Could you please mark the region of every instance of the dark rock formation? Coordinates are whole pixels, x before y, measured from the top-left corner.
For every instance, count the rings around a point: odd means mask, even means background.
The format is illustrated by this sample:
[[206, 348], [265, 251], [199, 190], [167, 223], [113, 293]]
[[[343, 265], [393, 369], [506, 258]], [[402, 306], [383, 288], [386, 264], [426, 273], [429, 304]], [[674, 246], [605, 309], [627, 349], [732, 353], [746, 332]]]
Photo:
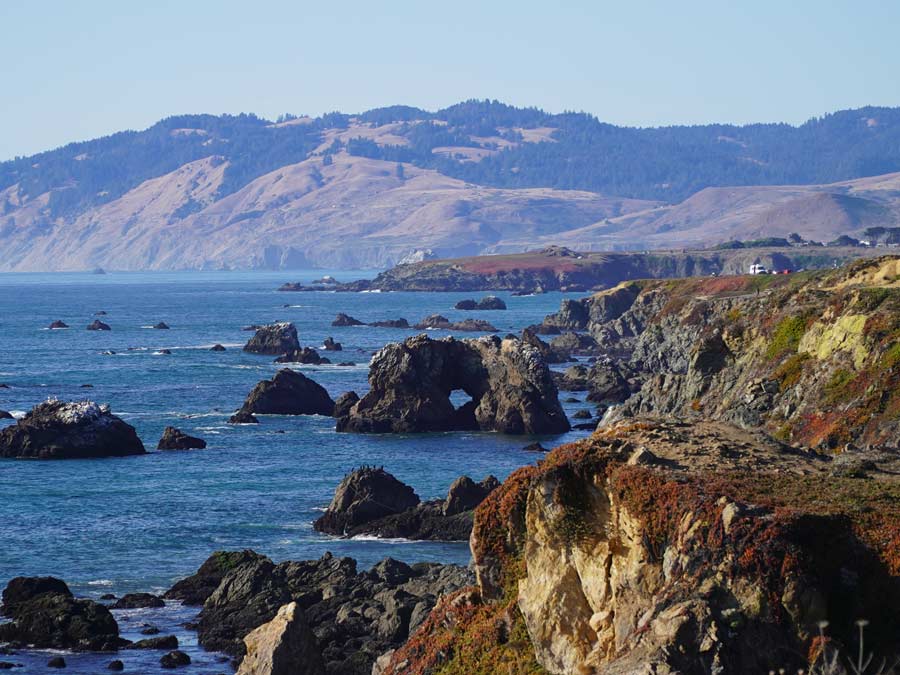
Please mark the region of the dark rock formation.
[[170, 650], [177, 649], [179, 645], [179, 641], [175, 635], [169, 635], [143, 639], [132, 643], [126, 647], [126, 649], [133, 650], [147, 649], [152, 650]]
[[375, 327], [389, 328], [406, 329], [410, 328], [409, 322], [404, 318], [397, 318], [399, 319], [374, 321], [368, 325]]
[[323, 342], [323, 348], [327, 351], [342, 351], [343, 348], [341, 342], [336, 342], [333, 337], [328, 336]]
[[544, 452], [544, 453], [548, 452], [548, 449], [544, 447], [538, 442], [534, 442], [524, 447], [523, 450], [530, 452]]
[[171, 350], [167, 349], [161, 349], [156, 351], [153, 353], [160, 355], [170, 355], [172, 354]]
[[345, 362], [340, 362], [336, 365], [339, 367], [349, 367], [354, 366], [357, 364], [355, 362], [347, 361], [343, 361]]
[[111, 671], [124, 671], [124, 664], [120, 659], [114, 659], [108, 664], [107, 669]]
[[418, 540], [466, 541], [471, 533], [473, 511], [499, 483], [492, 475], [478, 484], [465, 476], [457, 479], [451, 486], [446, 499], [420, 502], [413, 490], [382, 469], [364, 468], [352, 472], [341, 482], [327, 511], [314, 524], [315, 530], [337, 535], [352, 536], [367, 534], [387, 538], [401, 538]]
[[318, 365], [332, 363], [328, 358], [320, 356], [316, 350], [309, 347], [302, 347], [302, 348], [291, 351], [275, 359], [275, 363], [296, 363]]
[[587, 391], [589, 387], [589, 369], [583, 365], [578, 364], [571, 366], [563, 373], [553, 372], [553, 379], [558, 389], [562, 391]]
[[203, 439], [191, 436], [174, 427], [166, 427], [156, 449], [163, 450], [173, 450], [202, 449], [206, 448], [206, 443]]
[[575, 412], [572, 416], [573, 419], [581, 420], [585, 420], [592, 419], [593, 415], [590, 410], [586, 409], [582, 409]]
[[335, 534], [343, 534], [348, 530], [360, 525], [385, 516], [400, 513], [418, 505], [420, 500], [412, 488], [404, 484], [382, 468], [363, 467], [345, 476], [337, 488], [328, 509], [314, 524], [315, 530]]
[[462, 310], [503, 310], [507, 309], [505, 302], [501, 299], [495, 296], [486, 296], [479, 301], [468, 299], [460, 301], [455, 305], [455, 309]]
[[292, 322], [282, 322], [259, 327], [254, 335], [242, 349], [247, 352], [268, 355], [279, 355], [300, 349], [296, 328]]
[[228, 571], [245, 564], [265, 559], [264, 557], [251, 550], [241, 551], [217, 551], [204, 562], [195, 574], [179, 581], [162, 596], [168, 600], [179, 600], [186, 605], [202, 605], [217, 588]]
[[595, 355], [600, 353], [600, 347], [594, 338], [587, 334], [570, 332], [566, 332], [550, 340], [550, 347], [558, 353], [582, 355]]
[[350, 410], [359, 400], [359, 396], [352, 390], [341, 395], [335, 402], [333, 414], [334, 418], [339, 418], [347, 416], [349, 414]]
[[70, 328], [67, 324], [60, 320], [55, 320], [49, 325], [49, 329], [61, 329]]
[[233, 424], [257, 424], [258, 420], [251, 412], [242, 408], [237, 411], [229, 418], [228, 423]]
[[[561, 433], [569, 429], [547, 366], [537, 349], [516, 339], [501, 340], [495, 337], [464, 340], [449, 338], [434, 340], [421, 334], [400, 343], [389, 344], [374, 356], [369, 374], [370, 390], [337, 424], [338, 431], [367, 432], [413, 432], [481, 429], [513, 433]], [[473, 400], [456, 410], [448, 397], [453, 390], [464, 390]]]
[[63, 656], [58, 656], [50, 659], [47, 664], [47, 667], [52, 668], [62, 669], [68, 667], [65, 660]]
[[399, 646], [425, 618], [440, 596], [472, 583], [472, 576], [466, 569], [455, 566], [423, 563], [410, 566], [388, 559], [366, 572], [357, 572], [355, 560], [327, 555], [316, 561], [287, 561], [276, 565], [262, 556], [231, 566], [215, 590], [206, 601], [199, 616], [198, 637], [203, 647], [240, 656], [245, 653], [244, 637], [257, 628], [273, 620], [280, 609], [291, 602], [296, 602], [314, 636], [328, 675], [370, 675], [374, 660], [387, 650]]
[[114, 603], [111, 608], [116, 609], [158, 608], [166, 606], [164, 601], [157, 596], [149, 593], [131, 593], [123, 596]]
[[117, 623], [110, 612], [105, 606], [87, 599], [75, 599], [64, 582], [51, 577], [33, 578], [18, 577], [10, 581], [3, 593], [2, 613], [12, 621], [0, 625], [0, 642], [29, 645], [39, 648], [47, 648], [100, 651], [116, 650], [121, 644]]
[[365, 325], [364, 323], [344, 313], [338, 313], [335, 319], [331, 324], [334, 327], [345, 327]]
[[189, 665], [191, 662], [190, 656], [184, 652], [179, 650], [173, 650], [160, 658], [160, 664], [163, 669], [174, 669]]
[[0, 420], [10, 420], [15, 419], [13, 415], [7, 411], [3, 410], [0, 410]]
[[445, 317], [436, 313], [425, 318], [413, 327], [418, 330], [437, 329], [452, 331], [489, 332], [496, 332], [499, 330], [488, 322], [480, 319], [466, 319], [460, 322], [451, 322]]
[[164, 322], [160, 321], [152, 327], [155, 329], [160, 330], [168, 330], [171, 328]]
[[529, 327], [522, 330], [522, 341], [536, 348], [540, 353], [545, 362], [549, 364], [564, 363], [572, 360], [569, 352], [556, 349], [541, 340]]
[[321, 415], [332, 416], [335, 404], [325, 389], [303, 374], [291, 369], [281, 369], [271, 379], [259, 382], [250, 393], [240, 411], [258, 414], [304, 415]]
[[97, 331], [99, 330], [104, 331], [108, 331], [112, 328], [107, 324], [99, 320], [95, 320], [87, 326], [87, 330]]
[[210, 348], [210, 352], [211, 351], [219, 352], [226, 351], [226, 348], [222, 345], [217, 343]]
[[0, 431], [0, 457], [43, 459], [68, 459], [121, 456], [143, 454], [145, 450], [133, 427], [111, 413], [108, 407], [90, 401], [72, 402], [49, 400], [36, 406], [14, 425], [7, 426]]

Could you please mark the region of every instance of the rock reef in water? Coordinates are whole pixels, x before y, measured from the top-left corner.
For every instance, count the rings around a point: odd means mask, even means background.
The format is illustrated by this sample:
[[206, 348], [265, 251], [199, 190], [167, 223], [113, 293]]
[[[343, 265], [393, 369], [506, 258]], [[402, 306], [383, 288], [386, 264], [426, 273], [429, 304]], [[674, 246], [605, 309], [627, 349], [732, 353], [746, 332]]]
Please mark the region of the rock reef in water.
[[280, 355], [299, 350], [300, 346], [296, 328], [293, 323], [283, 322], [257, 327], [254, 335], [246, 344], [243, 349], [246, 352], [268, 355]]
[[[338, 431], [377, 433], [470, 430], [498, 431], [513, 434], [536, 433], [562, 433], [570, 428], [561, 406], [547, 366], [536, 348], [514, 338], [501, 340], [496, 337], [460, 340], [449, 338], [437, 340], [421, 335], [382, 348], [373, 358], [369, 374], [370, 390], [337, 424]], [[456, 409], [450, 401], [450, 393], [461, 389], [473, 399]]]
[[253, 414], [308, 415], [321, 415], [332, 416], [335, 404], [323, 387], [301, 373], [290, 369], [281, 369], [271, 379], [259, 382], [250, 393], [239, 412]]
[[111, 413], [109, 407], [89, 401], [65, 402], [51, 399], [36, 406], [15, 424], [0, 429], [0, 457], [35, 459], [73, 459], [122, 456], [143, 454], [145, 450], [133, 427]]
[[191, 436], [174, 427], [166, 427], [156, 449], [163, 450], [173, 450], [202, 449], [206, 448], [207, 442], [200, 438]]
[[441, 330], [469, 332], [498, 332], [498, 329], [488, 322], [481, 319], [467, 319], [457, 322], [452, 322], [442, 315], [436, 314], [425, 318], [414, 326], [415, 330], [437, 329]]
[[99, 320], [95, 320], [87, 326], [87, 330], [94, 331], [110, 331], [111, 327], [107, 324]]
[[489, 295], [484, 297], [479, 302], [472, 299], [463, 300], [456, 303], [455, 309], [472, 311], [475, 310], [506, 310], [507, 306], [503, 300], [496, 296]]
[[275, 363], [294, 363], [318, 365], [331, 363], [330, 359], [321, 356], [316, 350], [309, 347], [302, 347], [302, 348], [291, 351], [275, 359]]

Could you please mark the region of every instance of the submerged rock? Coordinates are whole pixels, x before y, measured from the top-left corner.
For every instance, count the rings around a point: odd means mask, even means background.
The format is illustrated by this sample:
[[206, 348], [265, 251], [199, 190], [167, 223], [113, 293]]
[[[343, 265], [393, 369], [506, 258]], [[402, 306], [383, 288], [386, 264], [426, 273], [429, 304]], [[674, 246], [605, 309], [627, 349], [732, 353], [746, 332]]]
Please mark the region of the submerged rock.
[[175, 650], [166, 654], [160, 658], [160, 664], [163, 669], [174, 669], [189, 665], [191, 662], [190, 656], [184, 652], [179, 650]]
[[12, 621], [0, 625], [0, 642], [9, 642], [29, 645], [42, 649], [62, 649], [100, 651], [116, 650], [123, 642], [119, 637], [118, 625], [109, 610], [104, 606], [91, 600], [74, 598], [67, 586], [62, 580], [50, 577], [19, 577], [10, 581], [3, 593], [2, 613]]
[[255, 334], [246, 344], [243, 349], [246, 352], [268, 355], [280, 355], [300, 349], [296, 328], [292, 322], [282, 322], [258, 327]]
[[157, 596], [149, 593], [131, 593], [123, 596], [114, 603], [110, 608], [115, 609], [158, 608], [165, 607], [164, 601]]
[[205, 449], [207, 445], [203, 439], [191, 436], [174, 427], [168, 427], [165, 428], [162, 436], [156, 449], [163, 450]]
[[111, 327], [107, 324], [99, 320], [95, 320], [87, 326], [87, 330], [96, 331], [110, 331]]
[[[570, 427], [557, 398], [557, 391], [546, 364], [537, 349], [515, 338], [501, 340], [495, 337], [461, 340], [450, 338], [437, 340], [421, 335], [383, 347], [373, 358], [369, 374], [370, 390], [337, 424], [338, 431], [379, 433], [463, 430], [490, 430], [513, 434], [532, 433], [563, 433]], [[457, 410], [448, 397], [455, 390], [463, 390], [473, 398]]]
[[163, 330], [169, 330], [170, 328], [166, 323], [161, 321], [162, 322], [159, 322], [153, 326], [154, 329]]
[[228, 423], [233, 424], [258, 424], [258, 420], [250, 411], [243, 409], [237, 411], [229, 418]]
[[332, 362], [327, 358], [320, 356], [316, 350], [309, 347], [304, 347], [288, 352], [288, 353], [275, 359], [275, 363], [295, 363], [319, 365], [320, 364], [328, 364]]
[[314, 635], [310, 629], [302, 609], [293, 601], [281, 607], [273, 619], [250, 632], [244, 639], [246, 654], [238, 670], [236, 675], [294, 675], [298, 673], [305, 675], [325, 675], [325, 666]]
[[218, 343], [217, 343], [210, 348], [210, 352], [211, 351], [219, 352], [226, 351], [226, 348], [222, 345]]
[[366, 325], [364, 323], [344, 313], [338, 313], [336, 317], [331, 324], [334, 327], [345, 327]]
[[53, 330], [54, 329], [61, 329], [70, 328], [67, 324], [60, 320], [55, 320], [49, 325], [49, 329]]
[[44, 459], [65, 459], [122, 456], [143, 454], [145, 450], [133, 427], [111, 413], [108, 406], [97, 404], [91, 401], [71, 402], [49, 400], [36, 406], [15, 424], [0, 430], [0, 457]]
[[179, 643], [176, 635], [169, 635], [144, 639], [134, 642], [126, 647], [130, 650], [141, 650], [145, 649], [152, 650], [169, 650], [178, 649]]
[[272, 379], [259, 382], [249, 394], [241, 410], [245, 412], [260, 414], [305, 415], [321, 415], [332, 416], [335, 404], [323, 387], [301, 373], [290, 369], [282, 369], [277, 372]]
[[399, 319], [387, 320], [381, 320], [370, 323], [369, 325], [373, 327], [405, 329], [411, 328], [407, 319], [403, 318], [397, 318]]

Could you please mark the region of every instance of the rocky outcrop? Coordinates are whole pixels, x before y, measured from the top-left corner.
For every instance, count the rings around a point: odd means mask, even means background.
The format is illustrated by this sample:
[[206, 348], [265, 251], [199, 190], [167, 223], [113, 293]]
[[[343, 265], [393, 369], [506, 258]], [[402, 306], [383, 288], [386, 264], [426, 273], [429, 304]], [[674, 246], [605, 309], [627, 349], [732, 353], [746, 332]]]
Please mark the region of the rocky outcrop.
[[[879, 617], [866, 628], [865, 643], [876, 661], [893, 662], [899, 654], [895, 637], [900, 619], [893, 610], [900, 596], [897, 572], [900, 549], [900, 515], [875, 506], [898, 489], [896, 454], [879, 453], [864, 487], [855, 479], [834, 474], [832, 460], [724, 424], [644, 420], [599, 430], [592, 438], [553, 450], [539, 466], [519, 469], [478, 508], [471, 542], [479, 586], [443, 599], [417, 633], [380, 666], [383, 675], [422, 675], [433, 672], [489, 672], [501, 662], [513, 672], [584, 673], [675, 673], [809, 671], [834, 649], [857, 649], [859, 616]], [[819, 634], [827, 620], [827, 653]], [[864, 516], [859, 507], [876, 509], [877, 517]]]
[[336, 342], [333, 338], [329, 336], [323, 342], [323, 348], [327, 351], [342, 351], [343, 349], [341, 342]]
[[0, 410], [0, 420], [11, 420], [15, 419], [13, 415], [7, 411], [3, 410]]
[[358, 395], [353, 391], [349, 391], [339, 396], [334, 405], [333, 415], [335, 418], [339, 418], [347, 416], [354, 405], [360, 400]]
[[410, 328], [409, 322], [404, 318], [398, 318], [398, 319], [374, 321], [367, 325], [374, 327], [406, 329]]
[[248, 410], [241, 408], [234, 413], [228, 420], [228, 424], [258, 424], [258, 419]]
[[99, 320], [95, 320], [87, 326], [87, 330], [96, 331], [110, 331], [111, 327], [107, 324]]
[[59, 329], [65, 329], [70, 327], [67, 324], [60, 320], [55, 320], [47, 327], [52, 330]]
[[[411, 432], [479, 429], [507, 433], [560, 433], [570, 429], [547, 366], [536, 348], [515, 338], [501, 339], [494, 337], [464, 340], [449, 338], [437, 340], [422, 335], [385, 346], [373, 357], [369, 377], [371, 389], [337, 424], [338, 431], [367, 432]], [[454, 390], [465, 391], [473, 400], [456, 409], [448, 398]]]
[[65, 402], [51, 399], [36, 406], [15, 424], [0, 429], [0, 457], [34, 459], [72, 459], [125, 456], [143, 454], [145, 450], [133, 427], [111, 413], [108, 406], [97, 404], [91, 401]]
[[153, 326], [154, 329], [161, 330], [169, 330], [170, 328], [165, 322], [161, 321], [159, 322]]
[[210, 349], [210, 351], [219, 352], [226, 351], [226, 348], [222, 345], [218, 343], [213, 345]]
[[254, 335], [246, 344], [243, 349], [246, 352], [268, 355], [280, 355], [299, 350], [300, 346], [296, 329], [293, 323], [283, 322], [258, 327]]
[[50, 577], [18, 577], [10, 581], [3, 593], [3, 603], [0, 610], [11, 622], [0, 624], [0, 641], [46, 649], [62, 649], [100, 651], [116, 650], [125, 642], [119, 638], [118, 626], [110, 611], [104, 606], [88, 599], [76, 599], [63, 581]]
[[466, 476], [457, 479], [451, 486], [446, 499], [421, 502], [413, 490], [382, 469], [363, 467], [346, 476], [337, 489], [331, 504], [323, 515], [314, 522], [314, 530], [342, 536], [372, 535], [385, 538], [401, 538], [415, 540], [467, 541], [471, 532], [474, 509], [500, 484], [492, 475], [477, 484]]
[[294, 675], [300, 671], [305, 675], [325, 675], [325, 667], [314, 635], [309, 627], [304, 614], [296, 602], [290, 602], [280, 608], [272, 620], [250, 632], [244, 639], [246, 653], [236, 675]]
[[596, 355], [600, 353], [601, 349], [596, 340], [589, 335], [571, 332], [566, 332], [550, 340], [550, 347], [556, 352], [560, 354], [577, 355]]
[[275, 359], [275, 363], [294, 363], [318, 365], [332, 363], [329, 359], [320, 355], [316, 350], [308, 347], [302, 347], [302, 348], [291, 351]]
[[427, 317], [422, 320], [413, 327], [417, 330], [435, 329], [453, 331], [488, 332], [498, 332], [498, 329], [488, 322], [480, 319], [467, 319], [457, 322], [452, 322], [442, 315], [436, 314]]
[[364, 323], [344, 313], [338, 313], [335, 319], [332, 321], [331, 326], [336, 327], [347, 327], [365, 325]]
[[[293, 603], [303, 612], [328, 675], [369, 675], [376, 658], [387, 650], [398, 647], [418, 627], [441, 596], [455, 591], [473, 581], [467, 569], [451, 565], [423, 563], [410, 566], [387, 558], [368, 571], [358, 572], [355, 560], [327, 555], [315, 561], [288, 561], [277, 564], [261, 556], [236, 563], [225, 573], [218, 586], [205, 602], [199, 617], [198, 636], [201, 645], [210, 650], [221, 650], [242, 657], [253, 644], [264, 652], [264, 644], [277, 645], [280, 639], [272, 626], [256, 634], [249, 644], [244, 639], [252, 631], [274, 620], [283, 606]], [[305, 642], [304, 658], [316, 659], [310, 642]]]
[[265, 557], [250, 550], [241, 551], [217, 551], [204, 562], [195, 574], [179, 581], [165, 593], [164, 598], [168, 600], [177, 600], [182, 602], [186, 605], [202, 605], [206, 600], [217, 588], [226, 574], [231, 570], [237, 567], [264, 559]]
[[332, 415], [334, 408], [334, 402], [323, 387], [301, 373], [290, 369], [281, 369], [269, 380], [263, 380], [251, 391], [239, 412], [254, 414], [307, 415]]
[[162, 450], [173, 450], [202, 449], [206, 448], [206, 442], [200, 438], [191, 436], [174, 427], [166, 427], [158, 444], [157, 449]]
[[570, 353], [556, 349], [547, 343], [541, 340], [531, 328], [525, 328], [522, 332], [521, 340], [525, 343], [537, 349], [540, 353], [544, 361], [549, 364], [564, 363], [572, 360]]
[[159, 608], [165, 606], [164, 601], [157, 596], [149, 593], [131, 593], [123, 596], [116, 601], [110, 608], [115, 609]]
[[455, 309], [472, 311], [473, 310], [503, 310], [507, 309], [506, 303], [501, 299], [495, 296], [489, 295], [478, 301], [470, 299], [463, 300], [456, 303]]

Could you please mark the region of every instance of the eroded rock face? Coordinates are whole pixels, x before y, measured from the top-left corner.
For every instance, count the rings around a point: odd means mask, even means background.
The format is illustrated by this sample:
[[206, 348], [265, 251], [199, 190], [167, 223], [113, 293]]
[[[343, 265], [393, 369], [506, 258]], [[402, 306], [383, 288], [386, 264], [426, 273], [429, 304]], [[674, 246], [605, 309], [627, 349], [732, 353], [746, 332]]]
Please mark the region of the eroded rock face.
[[325, 675], [325, 667], [314, 636], [307, 623], [304, 613], [295, 602], [290, 602], [280, 608], [272, 620], [250, 632], [244, 639], [246, 654], [238, 670], [236, 675], [294, 675], [300, 671], [305, 675]]
[[143, 454], [145, 450], [133, 427], [111, 413], [108, 406], [97, 404], [91, 401], [69, 402], [49, 400], [36, 406], [15, 424], [0, 430], [0, 456], [11, 458], [50, 459], [70, 459], [123, 456]]
[[333, 414], [337, 419], [348, 415], [352, 407], [360, 400], [358, 395], [353, 391], [349, 391], [339, 396], [335, 403]]
[[117, 650], [123, 642], [119, 637], [118, 624], [105, 606], [87, 599], [75, 599], [63, 581], [52, 577], [32, 578], [19, 577], [10, 581], [3, 594], [2, 613], [12, 621], [0, 625], [0, 641], [45, 648], [99, 651]]
[[301, 373], [290, 369], [283, 369], [278, 371], [272, 379], [262, 381], [251, 391], [239, 412], [255, 414], [309, 415], [322, 415], [331, 416], [334, 409], [334, 402], [323, 387]]
[[281, 355], [300, 349], [296, 328], [292, 322], [282, 322], [258, 327], [255, 334], [242, 349], [247, 352], [268, 355]]
[[191, 436], [174, 427], [166, 427], [156, 449], [166, 450], [205, 449], [207, 444], [203, 439]]
[[[448, 338], [437, 340], [421, 335], [385, 347], [373, 357], [369, 378], [371, 389], [337, 424], [338, 431], [367, 432], [372, 433], [465, 430], [482, 429], [514, 434], [531, 433], [562, 433], [570, 428], [558, 400], [557, 391], [545, 362], [536, 348], [514, 338], [501, 340], [495, 337], [463, 340]], [[453, 390], [464, 390], [473, 400], [456, 410], [448, 397]]]

